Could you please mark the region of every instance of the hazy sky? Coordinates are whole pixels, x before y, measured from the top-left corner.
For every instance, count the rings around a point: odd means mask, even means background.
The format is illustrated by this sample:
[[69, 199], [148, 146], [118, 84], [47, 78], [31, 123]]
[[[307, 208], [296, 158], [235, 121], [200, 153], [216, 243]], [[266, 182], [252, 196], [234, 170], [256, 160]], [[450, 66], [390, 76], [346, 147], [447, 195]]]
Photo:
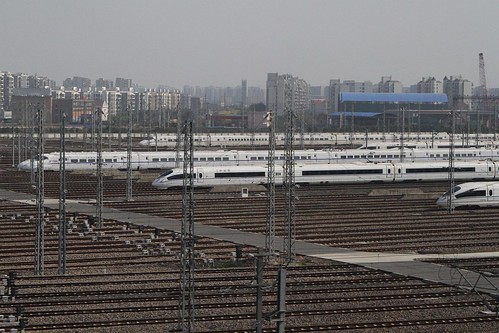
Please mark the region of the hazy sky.
[[142, 1], [120, 0], [2, 0], [0, 4], [0, 71], [34, 73], [54, 79], [59, 85], [66, 77], [83, 76], [94, 80], [100, 77], [113, 80], [117, 77], [125, 77], [149, 88], [162, 84], [181, 89], [184, 84], [206, 86], [237, 86], [243, 78], [248, 80], [248, 85], [265, 87], [267, 72], [288, 73], [304, 79], [311, 85], [327, 85], [332, 78], [379, 82], [381, 76], [390, 75], [407, 86], [417, 83], [424, 76], [434, 76], [441, 81], [445, 75], [459, 75], [479, 85], [478, 54], [484, 52], [488, 87], [499, 87], [499, 18], [499, 0], [245, 0], [150, 0]]

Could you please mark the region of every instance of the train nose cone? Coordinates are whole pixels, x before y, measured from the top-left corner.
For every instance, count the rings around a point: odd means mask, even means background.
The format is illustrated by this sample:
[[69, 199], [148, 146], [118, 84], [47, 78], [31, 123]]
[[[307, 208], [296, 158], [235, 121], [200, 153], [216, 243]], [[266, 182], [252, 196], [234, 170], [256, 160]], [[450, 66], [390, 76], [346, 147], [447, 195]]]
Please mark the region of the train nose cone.
[[17, 165], [17, 169], [21, 171], [29, 171], [30, 169], [30, 163], [26, 161], [24, 161], [22, 162]]
[[444, 196], [439, 197], [436, 202], [437, 205], [441, 207], [446, 207], [447, 205], [448, 200], [448, 196], [446, 195], [442, 195]]
[[163, 179], [163, 177], [159, 177], [161, 178], [157, 178], [153, 180], [152, 185], [154, 187], [160, 187], [162, 183]]

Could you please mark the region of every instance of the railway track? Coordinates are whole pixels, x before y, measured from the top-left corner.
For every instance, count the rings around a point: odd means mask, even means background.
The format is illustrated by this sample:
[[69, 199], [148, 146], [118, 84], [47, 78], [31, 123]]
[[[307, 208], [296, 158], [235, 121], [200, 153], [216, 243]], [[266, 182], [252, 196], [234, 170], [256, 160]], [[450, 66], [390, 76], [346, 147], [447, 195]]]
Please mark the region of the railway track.
[[[15, 317], [12, 323], [0, 321], [0, 329], [19, 328], [18, 318], [28, 319], [25, 332], [59, 331], [68, 332], [95, 332], [178, 331], [179, 242], [173, 233], [105, 220], [102, 228], [97, 230], [88, 216], [77, 214], [71, 216], [72, 231], [68, 236], [68, 275], [57, 275], [57, 212], [48, 212], [48, 222], [45, 228], [45, 276], [34, 276], [33, 271], [35, 207], [0, 199], [0, 275], [16, 272], [16, 295], [12, 298], [7, 288], [6, 301], [0, 302], [0, 315]], [[433, 195], [445, 191], [447, 183], [361, 184], [349, 186], [303, 186], [297, 189], [297, 239], [337, 246], [381, 252], [386, 251], [436, 253], [436, 263], [496, 273], [498, 259], [441, 260], [437, 254], [497, 250], [497, 210], [457, 211], [451, 215], [435, 207]], [[449, 286], [331, 261], [298, 257], [287, 273], [286, 332], [344, 331], [353, 333], [366, 332], [494, 332], [499, 326], [496, 314], [486, 312], [484, 298], [489, 306], [497, 306], [496, 301], [486, 295], [472, 294]], [[255, 262], [248, 256], [257, 250], [243, 245], [241, 257], [235, 258], [236, 244], [202, 238], [196, 243], [196, 332], [255, 332]], [[249, 198], [241, 198], [237, 191], [218, 193], [207, 190], [195, 190], [195, 222], [259, 233], [265, 232], [267, 201], [264, 193], [251, 193]], [[180, 219], [181, 191], [158, 191], [143, 179], [133, 178], [133, 201], [125, 202], [126, 184], [122, 175], [107, 175], [104, 181], [104, 199], [106, 207]], [[0, 158], [0, 187], [33, 194], [29, 173], [14, 171], [8, 158]], [[69, 198], [90, 201], [95, 198], [95, 175], [69, 173]], [[276, 288], [277, 266], [269, 264], [265, 267], [264, 309], [266, 313], [276, 309]], [[46, 197], [58, 198], [58, 173], [46, 173]], [[277, 233], [282, 234], [284, 201], [277, 197]], [[264, 332], [275, 332], [274, 324], [265, 321]], [[144, 179], [155, 174], [139, 172]]]

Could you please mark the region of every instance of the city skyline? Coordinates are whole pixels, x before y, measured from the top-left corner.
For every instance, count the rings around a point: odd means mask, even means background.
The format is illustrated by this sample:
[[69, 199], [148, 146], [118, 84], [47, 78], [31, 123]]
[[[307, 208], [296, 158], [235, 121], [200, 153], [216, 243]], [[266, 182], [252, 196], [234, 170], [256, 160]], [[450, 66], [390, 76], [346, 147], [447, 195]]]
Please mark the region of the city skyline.
[[444, 76], [460, 76], [478, 85], [478, 53], [484, 52], [488, 88], [499, 87], [498, 66], [494, 60], [499, 53], [499, 47], [493, 42], [497, 24], [494, 15], [498, 12], [499, 3], [489, 0], [476, 1], [454, 0], [431, 1], [427, 0], [329, 1], [325, 0], [303, 1], [296, 0], [236, 2], [227, 0], [199, 1], [149, 1], [145, 3], [124, 2], [113, 0], [102, 2], [94, 0], [67, 2], [52, 0], [37, 2], [22, 0], [3, 3], [0, 17], [7, 28], [0, 36], [3, 51], [0, 71], [34, 73], [51, 78], [60, 86], [65, 78], [76, 76], [110, 79], [125, 77], [142, 86], [153, 88], [160, 84], [181, 90], [184, 85], [229, 87], [239, 85], [244, 78], [250, 86], [265, 87], [267, 72], [289, 73], [303, 79], [313, 86], [325, 86], [333, 79], [379, 82], [382, 76], [389, 76], [409, 87], [429, 75], [441, 81]]

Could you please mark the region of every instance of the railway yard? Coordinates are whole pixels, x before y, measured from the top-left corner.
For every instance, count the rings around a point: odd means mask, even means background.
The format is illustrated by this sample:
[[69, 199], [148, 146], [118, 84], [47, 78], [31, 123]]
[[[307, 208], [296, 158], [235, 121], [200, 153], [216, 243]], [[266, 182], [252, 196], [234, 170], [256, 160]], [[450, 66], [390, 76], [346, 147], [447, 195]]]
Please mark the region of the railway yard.
[[[480, 293], [470, 288], [476, 281], [466, 280], [459, 272], [472, 271], [482, 273], [485, 280], [499, 276], [499, 232], [498, 209], [456, 210], [451, 214], [435, 205], [436, 198], [448, 188], [447, 182], [405, 183], [305, 186], [296, 189], [296, 237], [298, 241], [377, 254], [411, 254], [422, 260], [455, 269], [449, 285], [342, 261], [299, 255], [288, 267], [286, 285], [286, 332], [499, 332], [498, 291], [491, 283], [491, 293]], [[35, 196], [29, 173], [18, 171], [13, 166], [11, 143], [5, 140], [0, 143], [0, 203], [0, 332], [15, 332], [19, 327], [18, 318], [23, 318], [24, 332], [177, 332], [179, 295], [179, 239], [174, 231], [135, 224], [132, 215], [127, 221], [106, 219], [101, 228], [97, 230], [90, 215], [79, 212], [68, 212], [67, 275], [58, 274], [58, 209], [48, 210], [45, 231], [45, 267], [43, 276], [34, 275], [34, 260], [36, 208], [33, 202], [12, 199], [7, 191]], [[255, 308], [256, 292], [256, 248], [245, 243], [237, 244], [218, 238], [201, 237], [196, 241], [195, 298], [195, 332], [254, 332], [256, 324]], [[239, 190], [216, 191], [196, 188], [194, 220], [197, 224], [220, 227], [229, 235], [235, 230], [247, 233], [248, 238], [265, 233], [268, 200], [261, 190], [250, 191], [249, 197], [242, 197]], [[151, 186], [151, 181], [160, 171], [134, 171], [133, 201], [126, 201], [126, 172], [115, 172], [104, 175], [104, 206], [109, 209], [176, 220], [182, 217], [182, 190], [159, 190]], [[95, 203], [97, 177], [91, 172], [67, 172], [67, 199], [91, 206]], [[275, 311], [277, 301], [277, 263], [267, 263], [264, 270], [264, 313]], [[55, 201], [59, 196], [59, 172], [45, 172], [45, 201]], [[278, 188], [276, 200], [276, 234], [283, 236], [285, 199]], [[275, 323], [265, 320], [264, 332], [275, 332]], [[57, 150], [57, 142], [48, 142], [46, 150]]]

